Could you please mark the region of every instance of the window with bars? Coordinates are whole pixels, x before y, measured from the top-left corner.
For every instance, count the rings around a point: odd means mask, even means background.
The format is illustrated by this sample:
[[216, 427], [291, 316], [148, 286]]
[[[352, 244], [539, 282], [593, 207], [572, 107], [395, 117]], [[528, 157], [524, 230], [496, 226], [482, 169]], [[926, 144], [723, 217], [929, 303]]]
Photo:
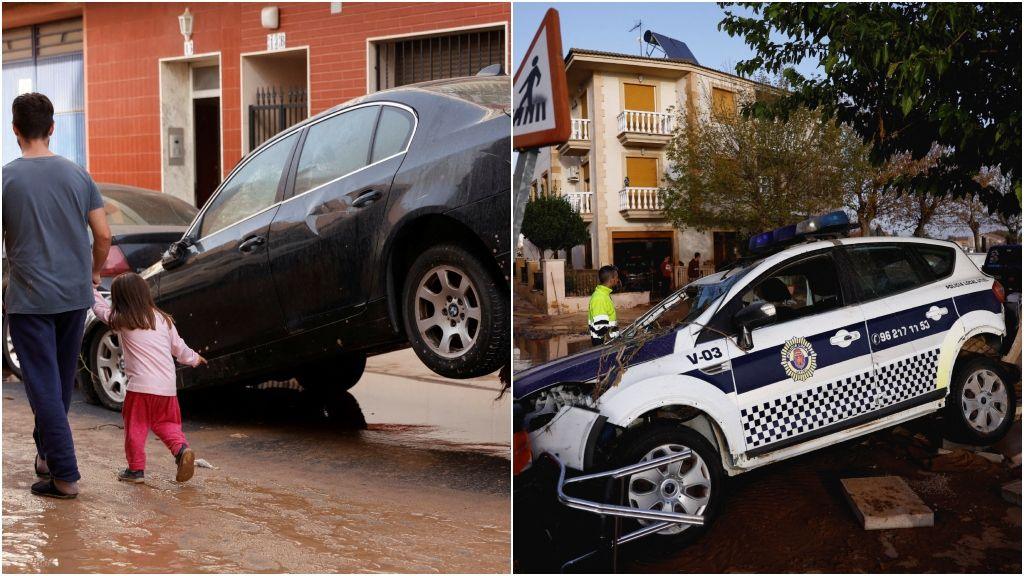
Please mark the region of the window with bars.
[[487, 66], [505, 63], [505, 32], [503, 28], [490, 28], [375, 42], [376, 89], [381, 90], [424, 81], [474, 75]]

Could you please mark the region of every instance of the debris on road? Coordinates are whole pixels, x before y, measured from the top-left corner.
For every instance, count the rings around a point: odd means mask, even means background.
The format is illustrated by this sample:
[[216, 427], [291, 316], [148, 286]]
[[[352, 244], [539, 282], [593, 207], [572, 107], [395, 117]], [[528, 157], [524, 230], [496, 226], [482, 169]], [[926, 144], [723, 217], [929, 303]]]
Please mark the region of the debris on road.
[[841, 480], [846, 496], [865, 530], [901, 528], [928, 527], [934, 525], [934, 514], [910, 488], [902, 478], [897, 476], [850, 478]]
[[1001, 468], [998, 463], [982, 455], [982, 453], [960, 448], [956, 448], [947, 454], [935, 456], [931, 461], [928, 468], [934, 472], [957, 472], [972, 471], [996, 474]]
[[1022, 501], [1021, 497], [1022, 481], [1017, 479], [1016, 481], [1003, 485], [1002, 490], [1002, 497], [1009, 502], [1020, 506]]
[[230, 435], [230, 437], [235, 438], [248, 438], [248, 435], [243, 433], [234, 433]]
[[216, 470], [218, 468], [209, 463], [206, 459], [199, 459], [195, 460], [195, 466], [202, 468], [212, 469]]

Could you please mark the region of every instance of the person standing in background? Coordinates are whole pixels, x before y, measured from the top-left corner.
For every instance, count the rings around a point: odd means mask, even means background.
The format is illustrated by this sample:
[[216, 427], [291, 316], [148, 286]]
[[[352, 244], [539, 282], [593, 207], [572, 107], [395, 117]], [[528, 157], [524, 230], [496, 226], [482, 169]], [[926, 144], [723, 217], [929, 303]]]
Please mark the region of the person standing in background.
[[598, 275], [599, 284], [595, 289], [589, 301], [588, 312], [588, 324], [592, 345], [597, 346], [602, 344], [611, 339], [618, 337], [617, 318], [614, 304], [611, 298], [611, 292], [619, 283], [618, 269], [614, 266], [607, 265], [600, 268]]
[[[54, 129], [54, 108], [49, 98], [39, 93], [26, 93], [15, 98], [12, 107], [13, 130], [23, 155], [4, 166], [2, 179], [3, 235], [10, 274], [4, 304], [12, 342], [19, 356], [26, 393], [34, 416], [35, 474], [42, 479], [31, 486], [32, 494], [65, 499], [77, 497], [80, 475], [68, 416], [86, 315], [93, 302], [93, 286], [99, 284], [100, 273], [112, 240], [99, 190], [87, 172], [77, 164], [50, 151], [49, 141]], [[93, 238], [90, 250], [89, 230]]]
[[700, 256], [701, 256], [700, 252], [695, 252], [694, 256], [688, 264], [687, 272], [688, 282], [692, 282], [700, 277]]

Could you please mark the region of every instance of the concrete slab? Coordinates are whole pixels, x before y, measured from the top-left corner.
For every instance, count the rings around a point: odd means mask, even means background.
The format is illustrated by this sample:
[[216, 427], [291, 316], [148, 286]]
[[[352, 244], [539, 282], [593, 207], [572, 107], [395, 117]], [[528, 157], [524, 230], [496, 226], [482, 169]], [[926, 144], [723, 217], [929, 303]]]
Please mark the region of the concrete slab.
[[1002, 497], [1007, 501], [1020, 506], [1022, 501], [1021, 497], [1022, 481], [1018, 480], [1013, 482], [1003, 485], [1002, 490]]
[[841, 480], [847, 498], [865, 530], [924, 527], [934, 526], [934, 514], [910, 488], [902, 478], [897, 476], [850, 478]]
[[1021, 464], [1021, 457], [1022, 435], [1021, 422], [1018, 418], [1008, 432], [1007, 435], [993, 446], [994, 449], [1005, 456], [1011, 467], [1018, 466]]

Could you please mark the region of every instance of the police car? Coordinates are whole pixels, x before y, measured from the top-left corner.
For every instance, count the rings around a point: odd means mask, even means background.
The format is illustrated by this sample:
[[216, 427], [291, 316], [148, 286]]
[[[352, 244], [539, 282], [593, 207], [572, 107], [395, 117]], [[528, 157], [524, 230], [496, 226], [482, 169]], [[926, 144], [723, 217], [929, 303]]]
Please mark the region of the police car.
[[[753, 237], [749, 245], [755, 256], [686, 286], [643, 315], [611, 343], [520, 372], [514, 382], [518, 414], [533, 459], [551, 459], [561, 468], [557, 494], [562, 504], [603, 515], [627, 518], [631, 531], [616, 535], [619, 544], [650, 535], [671, 546], [694, 537], [714, 518], [722, 502], [724, 478], [933, 413], [940, 413], [951, 439], [985, 445], [1004, 437], [1015, 418], [1017, 370], [999, 362], [999, 351], [1005, 337], [1002, 285], [986, 275], [954, 243], [916, 238], [844, 237], [851, 224], [843, 212], [835, 212]], [[579, 485], [596, 481], [621, 482], [622, 498], [584, 499]]]

